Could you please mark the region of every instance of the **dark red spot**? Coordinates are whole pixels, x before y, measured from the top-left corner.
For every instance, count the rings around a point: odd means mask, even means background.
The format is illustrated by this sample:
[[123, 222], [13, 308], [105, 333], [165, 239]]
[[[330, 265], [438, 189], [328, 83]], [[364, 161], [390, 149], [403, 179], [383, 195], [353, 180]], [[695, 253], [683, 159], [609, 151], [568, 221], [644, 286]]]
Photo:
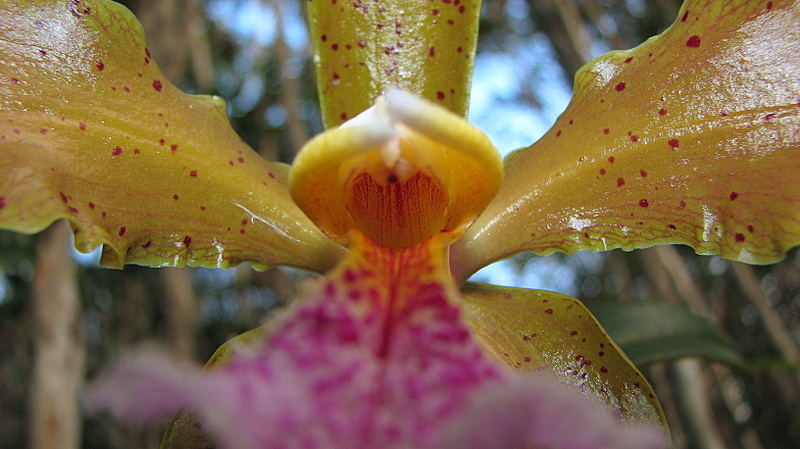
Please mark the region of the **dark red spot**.
[[604, 175], [606, 174], [606, 170], [604, 169], [600, 169], [599, 171], [600, 175]]
[[184, 237], [183, 242], [183, 243], [186, 247], [190, 246], [192, 241], [191, 237], [187, 235], [187, 236]]
[[85, 124], [87, 123], [81, 122], [79, 124], [79, 129], [82, 130], [86, 130], [87, 125]]
[[562, 130], [558, 129], [560, 130], [557, 130], [556, 135], [556, 137], [560, 137], [561, 133], [562, 135]]
[[337, 51], [339, 49], [339, 45], [335, 43], [331, 45], [331, 49], [334, 51]]
[[447, 22], [447, 24], [452, 25], [454, 25], [454, 20], [450, 19], [448, 19]]
[[610, 129], [607, 128], [603, 130], [604, 135], [605, 134], [609, 134], [610, 133]]
[[686, 207], [686, 202], [682, 200], [679, 202], [679, 206], [683, 208], [684, 207]]
[[639, 136], [637, 135], [631, 135], [630, 138], [631, 141], [634, 142], [638, 142], [639, 138]]
[[123, 226], [119, 228], [118, 234], [120, 237], [123, 236], [126, 232], [126, 228], [127, 227]]
[[104, 70], [105, 66], [103, 62], [99, 60], [95, 62], [95, 64], [96, 68], [100, 71]]
[[200, 206], [200, 210], [203, 211], [207, 210], [206, 209], [206, 206]]
[[522, 339], [524, 341], [530, 341], [531, 339], [530, 337], [526, 335], [527, 336], [523, 336]]
[[729, 196], [730, 201], [731, 200], [734, 200], [738, 198], [738, 193], [734, 191], [732, 191]]
[[238, 157], [237, 159], [239, 163], [244, 163], [245, 161], [243, 157]]
[[753, 225], [749, 225], [747, 228], [747, 230], [751, 233], [755, 232], [754, 231], [754, 227]]
[[571, 335], [573, 336], [578, 334], [578, 332], [574, 330], [570, 332], [570, 336]]
[[775, 119], [776, 118], [776, 114], [775, 113], [771, 113], [764, 116], [764, 120], [769, 121], [771, 121]]
[[445, 93], [441, 91], [437, 91], [436, 94], [437, 99], [440, 100], [444, 100], [445, 96]]
[[19, 83], [20, 80], [18, 78], [12, 77], [10, 80], [11, 82], [15, 84]]
[[156, 79], [156, 80], [153, 81], [152, 86], [155, 90], [159, 92], [162, 91], [163, 86], [161, 81]]
[[642, 199], [640, 200], [639, 201], [639, 206], [644, 208], [649, 207], [649, 203], [647, 199]]
[[5, 203], [5, 197], [0, 197], [0, 209], [2, 209], [4, 208], [6, 204]]
[[546, 309], [545, 308], [544, 313], [553, 315], [553, 309]]
[[133, 150], [134, 154], [140, 154], [141, 150], [137, 148], [136, 148]]
[[152, 242], [152, 241], [149, 240], [144, 244], [140, 246], [144, 249], [150, 248], [149, 247], [151, 246]]
[[648, 173], [644, 170], [640, 170], [640, 176], [643, 177], [647, 177], [648, 175]]
[[745, 240], [745, 236], [741, 233], [736, 233], [735, 236], [735, 241], [738, 243], [744, 242]]
[[679, 140], [677, 139], [670, 139], [668, 142], [669, 146], [674, 149], [678, 148], [679, 146]]
[[457, 52], [459, 53], [463, 52], [463, 48], [460, 46], [458, 47], [457, 48]]
[[772, 6], [773, 8], [773, 3], [772, 1], [768, 1], [766, 5], [766, 9], [767, 11], [771, 10]]
[[624, 178], [620, 177], [616, 179], [616, 183], [619, 188], [620, 187], [624, 185], [625, 185], [625, 183]]
[[600, 372], [605, 373], [609, 372], [608, 371], [606, 367], [601, 367], [600, 370]]
[[629, 57], [625, 59], [624, 63], [629, 63], [635, 58], [631, 57]]
[[435, 47], [431, 46], [428, 51], [428, 53], [430, 57], [434, 57], [435, 55]]
[[358, 42], [358, 46], [363, 49], [364, 48], [366, 47], [366, 42], [363, 40], [359, 40]]
[[340, 119], [343, 121], [346, 121], [348, 117], [347, 113], [346, 112], [342, 112], [340, 115]]
[[234, 166], [236, 164], [231, 160], [228, 161], [228, 162], [230, 166]]
[[667, 112], [666, 109], [662, 108], [660, 110], [659, 108], [658, 114], [664, 116], [662, 115], [666, 115]]
[[441, 12], [437, 9], [433, 9], [431, 12], [433, 16], [439, 15], [439, 12]]
[[192, 177], [196, 178], [197, 176], [197, 170], [192, 170], [190, 173], [190, 177]]
[[175, 194], [174, 193], [173, 198], [175, 201], [179, 200], [179, 195]]
[[64, 201], [65, 205], [67, 203], [69, 199], [67, 195], [65, 193], [61, 192], [59, 192], [60, 197], [63, 203]]
[[686, 44], [687, 47], [692, 48], [697, 48], [700, 46], [701, 40], [700, 36], [696, 35], [692, 35], [687, 41]]
[[170, 144], [170, 149], [173, 153], [177, 151], [178, 147], [178, 145], [176, 144], [172, 144], [171, 146]]
[[327, 35], [322, 35], [321, 38], [322, 42], [327, 42]]
[[626, 87], [626, 83], [624, 82], [619, 82], [615, 87], [616, 90], [619, 91], [623, 91]]
[[117, 156], [121, 154], [123, 150], [120, 146], [115, 146], [117, 147], [113, 148], [112, 153], [113, 156]]
[[92, 202], [89, 202], [88, 205], [92, 210], [95, 209], [96, 205]]
[[688, 20], [689, 11], [687, 10], [683, 15], [681, 19], [681, 22], [686, 22], [687, 18]]
[[463, 14], [465, 10], [465, 5], [464, 7], [463, 5], [459, 7], [459, 13], [462, 13]]
[[614, 163], [615, 162], [615, 158], [614, 156], [610, 156], [608, 159], [609, 164], [610, 163]]
[[673, 224], [669, 224], [668, 227], [669, 229], [676, 230], [676, 226]]
[[48, 133], [48, 130], [44, 128], [43, 128], [41, 129], [40, 130], [40, 134], [45, 135]]

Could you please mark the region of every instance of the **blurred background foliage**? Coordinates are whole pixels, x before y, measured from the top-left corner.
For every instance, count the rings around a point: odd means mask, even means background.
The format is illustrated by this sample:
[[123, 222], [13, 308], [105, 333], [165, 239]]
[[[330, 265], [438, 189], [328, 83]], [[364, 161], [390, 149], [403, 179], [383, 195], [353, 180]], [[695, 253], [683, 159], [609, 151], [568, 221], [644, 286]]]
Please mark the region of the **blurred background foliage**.
[[[476, 280], [560, 291], [580, 298], [593, 310], [654, 385], [669, 417], [676, 448], [787, 449], [800, 448], [800, 252], [793, 250], [781, 264], [755, 268], [713, 257], [700, 257], [684, 247], [660, 247], [634, 252], [584, 253], [538, 257], [525, 253], [477, 274]], [[312, 63], [303, 28], [304, 0], [129, 0], [123, 1], [143, 22], [151, 51], [169, 79], [188, 92], [217, 94], [227, 99], [234, 127], [252, 147], [269, 159], [288, 162], [307, 138], [321, 130]], [[479, 44], [472, 119], [491, 133], [505, 134], [508, 146], [530, 143], [551, 124], [563, 106], [575, 71], [587, 61], [608, 50], [630, 48], [667, 27], [677, 14], [680, 0], [485, 0]], [[143, 342], [156, 342], [192, 359], [204, 362], [223, 341], [263, 323], [274, 309], [291, 300], [304, 273], [278, 268], [258, 273], [246, 265], [227, 270], [189, 269], [156, 270], [133, 266], [120, 271], [98, 268], [95, 257], [66, 253], [64, 264], [74, 263], [81, 311], [75, 337], [86, 361], [83, 369], [89, 378], [127, 348]], [[38, 320], [31, 297], [45, 239], [0, 231], [0, 448], [33, 447], [30, 433], [32, 384]], [[80, 448], [157, 448], [161, 428], [133, 429], [98, 418], [84, 419]], [[503, 88], [490, 78], [503, 70]], [[493, 64], [506, 58], [514, 64]]]

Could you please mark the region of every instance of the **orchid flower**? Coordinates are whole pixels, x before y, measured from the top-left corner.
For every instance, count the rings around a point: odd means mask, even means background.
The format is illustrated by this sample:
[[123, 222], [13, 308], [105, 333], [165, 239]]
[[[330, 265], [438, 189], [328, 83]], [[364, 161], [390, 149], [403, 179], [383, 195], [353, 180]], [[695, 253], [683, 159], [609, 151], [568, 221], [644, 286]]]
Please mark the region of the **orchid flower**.
[[260, 267], [287, 265], [326, 274], [279, 317], [223, 346], [204, 372], [148, 350], [124, 359], [87, 393], [88, 405], [140, 423], [193, 409], [200, 424], [185, 415], [173, 424], [165, 444], [196, 444], [200, 426], [222, 447], [232, 448], [663, 447], [663, 416], [651, 388], [579, 301], [556, 293], [464, 283], [480, 267], [515, 253], [642, 248], [656, 244], [686, 243], [700, 252], [752, 263], [775, 262], [800, 241], [800, 156], [800, 1], [686, 1], [672, 27], [631, 51], [610, 53], [588, 64], [576, 76], [573, 100], [549, 133], [531, 147], [514, 152], [502, 162], [488, 139], [464, 120], [479, 8], [478, 0], [370, 2], [308, 1], [326, 132], [307, 143], [291, 167], [261, 159], [231, 129], [219, 98], [183, 94], [163, 77], [147, 49], [139, 24], [125, 8], [106, 0], [4, 0], [0, 18], [0, 227], [21, 232], [38, 232], [59, 218], [72, 223], [76, 248], [87, 252], [103, 244], [103, 264], [118, 268], [124, 265], [226, 267], [246, 261]]

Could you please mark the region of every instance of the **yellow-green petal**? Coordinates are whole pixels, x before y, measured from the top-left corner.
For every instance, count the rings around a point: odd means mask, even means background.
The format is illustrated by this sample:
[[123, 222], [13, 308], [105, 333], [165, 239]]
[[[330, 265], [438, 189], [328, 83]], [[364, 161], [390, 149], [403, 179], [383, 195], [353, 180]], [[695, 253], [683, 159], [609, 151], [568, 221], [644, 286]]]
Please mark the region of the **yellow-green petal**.
[[544, 255], [557, 251], [631, 249], [676, 242], [691, 245], [699, 254], [720, 254], [726, 258], [752, 263], [769, 263], [779, 260], [788, 248], [800, 243], [800, 125], [800, 36], [800, 2], [796, 1], [717, 1], [697, 0], [685, 2], [675, 23], [668, 30], [631, 51], [613, 52], [594, 61], [577, 73], [573, 101], [548, 134], [531, 147], [513, 153], [506, 159], [506, 182], [496, 198], [454, 249], [454, 272], [461, 280], [487, 263], [526, 249]]
[[586, 307], [576, 299], [558, 293], [470, 283], [463, 286], [464, 316], [475, 337], [490, 355], [514, 368], [527, 372], [549, 369], [570, 385], [575, 386], [627, 421], [665, 426], [666, 422], [658, 400], [648, 382], [608, 336]]
[[191, 264], [218, 268], [248, 260], [260, 265], [284, 264], [321, 271], [332, 266], [344, 250], [325, 237], [292, 202], [286, 187], [288, 166], [267, 162], [246, 146], [230, 127], [223, 102], [219, 98], [185, 95], [165, 79], [148, 52], [139, 23], [125, 7], [105, 0], [41, 0], [37, 1], [4, 2], [0, 12], [0, 221], [0, 227], [21, 232], [38, 232], [59, 218], [69, 219], [76, 233], [76, 248], [85, 252], [104, 244], [103, 264], [116, 267], [129, 263], [159, 266]]
[[326, 127], [336, 126], [364, 111], [389, 87], [398, 87], [441, 105], [462, 116], [466, 115], [470, 81], [473, 67], [480, 8], [480, 0], [374, 2], [370, 0], [316, 0], [308, 2], [309, 17], [323, 117]]

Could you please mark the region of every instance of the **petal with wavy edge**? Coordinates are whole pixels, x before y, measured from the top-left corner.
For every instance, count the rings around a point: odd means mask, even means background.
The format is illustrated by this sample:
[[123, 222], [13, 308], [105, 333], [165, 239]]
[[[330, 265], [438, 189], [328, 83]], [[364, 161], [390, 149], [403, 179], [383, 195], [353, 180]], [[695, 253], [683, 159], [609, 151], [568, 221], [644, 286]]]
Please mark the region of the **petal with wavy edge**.
[[422, 1], [376, 2], [358, 0], [353, 2], [315, 1], [308, 3], [311, 37], [317, 69], [317, 79], [325, 125], [331, 127], [342, 123], [369, 108], [388, 87], [398, 87], [445, 107], [462, 116], [466, 116], [471, 76], [475, 52], [480, 6], [480, 0], [461, 0], [431, 3]]
[[664, 448], [663, 433], [649, 426], [629, 426], [546, 374], [521, 376], [486, 357], [462, 321], [457, 294], [445, 265], [447, 235], [437, 235], [413, 247], [399, 249], [385, 248], [357, 233], [351, 239], [352, 249], [327, 279], [276, 322], [267, 339], [240, 351], [215, 369], [202, 373], [196, 368], [182, 366], [164, 356], [147, 353], [132, 356], [87, 391], [87, 403], [93, 408], [105, 409], [135, 422], [152, 420], [185, 407], [196, 409], [204, 427], [223, 447], [239, 449], [284, 448], [408, 448], [479, 447], [486, 449], [516, 447], [549, 447], [565, 449], [583, 449], [591, 447], [638, 448]]
[[681, 243], [691, 245], [699, 254], [720, 254], [726, 258], [752, 263], [769, 263], [779, 260], [787, 249], [800, 243], [800, 166], [800, 34], [795, 32], [800, 19], [800, 3], [796, 0], [772, 1], [735, 1], [697, 0], [685, 2], [677, 20], [668, 30], [631, 51], [613, 52], [592, 62], [576, 75], [574, 99], [549, 133], [531, 147], [512, 153], [506, 160], [506, 181], [497, 197], [454, 249], [454, 273], [461, 280], [488, 263], [526, 249], [544, 255], [557, 251], [631, 249], [660, 244]]
[[576, 299], [555, 292], [504, 287], [482, 284], [468, 283], [462, 289], [465, 320], [482, 346], [497, 359], [521, 371], [530, 372], [549, 370], [576, 387], [627, 421], [667, 425], [661, 407], [650, 385], [611, 339], [586, 307]]
[[46, 0], [11, 3], [0, 10], [0, 227], [22, 232], [38, 232], [58, 218], [68, 218], [76, 232], [76, 248], [87, 252], [104, 243], [103, 263], [118, 268], [126, 262], [154, 266], [189, 264], [222, 268], [245, 260], [261, 265], [283, 264], [320, 271], [330, 268], [344, 251], [324, 236], [293, 203], [286, 188], [287, 166], [266, 162], [246, 146], [230, 127], [223, 102], [217, 98], [186, 95], [164, 79], [145, 46], [140, 25], [129, 11], [116, 3], [100, 0]]

